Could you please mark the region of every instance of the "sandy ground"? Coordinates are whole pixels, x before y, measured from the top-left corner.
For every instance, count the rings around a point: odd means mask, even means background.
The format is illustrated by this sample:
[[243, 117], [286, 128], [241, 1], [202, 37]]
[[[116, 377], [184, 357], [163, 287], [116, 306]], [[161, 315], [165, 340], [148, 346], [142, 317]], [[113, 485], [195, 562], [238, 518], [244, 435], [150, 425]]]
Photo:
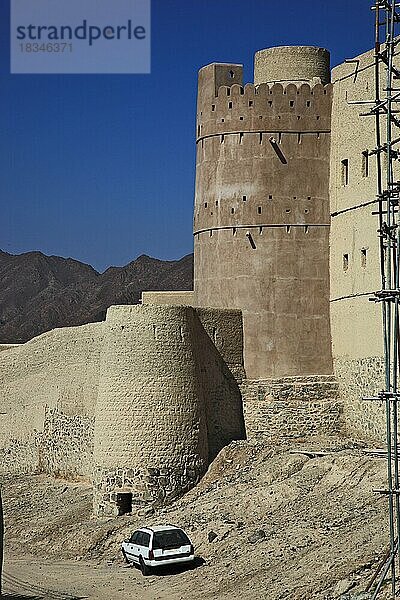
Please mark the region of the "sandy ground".
[[[362, 443], [339, 438], [323, 438], [271, 445], [255, 445], [238, 441], [222, 451], [198, 486], [169, 507], [114, 519], [94, 519], [91, 515], [91, 489], [85, 482], [60, 480], [41, 475], [3, 478], [2, 484], [6, 524], [6, 558], [3, 591], [15, 600], [18, 593], [31, 598], [63, 598], [171, 600], [185, 599], [304, 600], [366, 600], [371, 597], [365, 590], [387, 547], [387, 531], [386, 500], [371, 490], [385, 486], [386, 460], [369, 455]], [[158, 572], [144, 579], [139, 571], [124, 564], [119, 550], [121, 543], [137, 526], [157, 523], [173, 523], [184, 528], [194, 543], [199, 560], [195, 569]], [[209, 542], [211, 532], [217, 536]]]

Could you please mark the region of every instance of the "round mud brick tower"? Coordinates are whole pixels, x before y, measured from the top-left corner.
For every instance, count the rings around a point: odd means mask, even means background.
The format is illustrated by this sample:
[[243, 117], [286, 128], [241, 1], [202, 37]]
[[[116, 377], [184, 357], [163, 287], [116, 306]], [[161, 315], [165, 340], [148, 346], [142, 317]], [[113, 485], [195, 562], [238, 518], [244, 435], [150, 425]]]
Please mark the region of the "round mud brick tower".
[[330, 56], [329, 51], [323, 48], [308, 46], [281, 46], [260, 50], [255, 54], [254, 75], [254, 84], [257, 86], [263, 83], [286, 82], [309, 82], [318, 77], [324, 85], [330, 82]]
[[99, 516], [111, 516], [128, 512], [145, 503], [168, 501], [196, 484], [208, 467], [208, 447], [205, 403], [196, 374], [195, 364], [196, 320], [194, 310], [189, 307], [151, 306], [115, 306], [108, 309], [106, 323], [106, 340], [100, 368], [100, 381], [95, 426], [94, 455], [94, 513]]
[[[329, 164], [332, 86], [321, 84], [329, 81], [329, 53], [324, 49], [305, 47], [283, 47], [260, 51], [256, 56], [256, 84], [242, 84], [242, 65], [214, 63], [200, 69], [198, 85], [196, 179], [194, 222], [194, 281], [195, 305], [241, 309], [243, 314], [245, 371], [249, 379], [304, 375], [332, 374], [329, 311]], [[265, 83], [277, 80], [285, 83]]]

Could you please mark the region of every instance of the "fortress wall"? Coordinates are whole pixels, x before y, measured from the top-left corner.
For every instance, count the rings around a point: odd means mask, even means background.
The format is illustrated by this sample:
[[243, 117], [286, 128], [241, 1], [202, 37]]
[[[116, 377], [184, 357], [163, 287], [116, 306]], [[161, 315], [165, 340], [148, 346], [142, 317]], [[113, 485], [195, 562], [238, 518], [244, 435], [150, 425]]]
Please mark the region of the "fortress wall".
[[200, 70], [198, 104], [196, 186], [194, 225], [195, 269], [195, 305], [242, 309], [244, 325], [244, 358], [247, 377], [252, 379], [307, 374], [330, 374], [332, 370], [330, 342], [328, 260], [329, 212], [328, 189], [329, 169], [331, 86], [315, 85], [242, 85], [242, 69], [240, 65], [211, 64]]
[[336, 379], [332, 376], [303, 376], [264, 380], [245, 380], [241, 387], [243, 399], [247, 438], [253, 441], [261, 441], [267, 438], [283, 439], [326, 434], [333, 434], [339, 432], [343, 426], [342, 412], [343, 408], [338, 392], [338, 385]]
[[142, 291], [141, 301], [143, 305], [151, 304], [160, 305], [175, 305], [192, 306], [194, 299], [194, 293], [191, 291], [168, 291], [164, 292], [156, 291]]
[[91, 470], [91, 444], [89, 440], [93, 437], [94, 415], [98, 381], [100, 350], [102, 343], [103, 323], [53, 330], [0, 354], [0, 414], [1, 423], [0, 434], [0, 467], [2, 472], [30, 472], [37, 470], [68, 476], [79, 475], [89, 477]]
[[[236, 383], [228, 368], [222, 364], [221, 358], [201, 324], [195, 310], [189, 307], [155, 306], [119, 306], [108, 309], [106, 324], [106, 339], [102, 362], [95, 430], [94, 510], [97, 515], [118, 514], [118, 494], [130, 492], [134, 504], [155, 501], [167, 501], [193, 486], [208, 468], [210, 454], [214, 455], [223, 443], [244, 435], [243, 419], [240, 394]], [[221, 411], [214, 411], [218, 401], [221, 405]], [[213, 421], [207, 421], [213, 413]]]
[[[355, 62], [340, 65], [333, 70], [334, 92], [332, 115], [332, 136], [330, 192], [332, 217], [330, 251], [331, 320], [334, 367], [345, 403], [344, 412], [348, 430], [355, 434], [362, 434], [381, 441], [385, 439], [384, 409], [381, 403], [364, 402], [361, 398], [375, 394], [384, 387], [384, 376], [381, 305], [368, 301], [373, 292], [381, 287], [379, 270], [378, 217], [371, 213], [377, 210], [376, 197], [376, 160], [374, 156], [366, 157], [363, 153], [375, 147], [375, 126], [373, 117], [360, 116], [360, 112], [367, 112], [370, 105], [353, 104], [357, 101], [371, 101], [374, 97], [373, 50], [355, 58]], [[386, 86], [382, 78], [382, 89]]]

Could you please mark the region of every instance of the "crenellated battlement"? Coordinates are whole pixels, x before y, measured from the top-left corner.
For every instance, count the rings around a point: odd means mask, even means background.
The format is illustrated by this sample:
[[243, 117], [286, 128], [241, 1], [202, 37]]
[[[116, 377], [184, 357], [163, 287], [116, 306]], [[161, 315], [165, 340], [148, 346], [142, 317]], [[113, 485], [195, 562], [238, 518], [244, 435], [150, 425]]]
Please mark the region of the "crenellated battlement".
[[234, 132], [329, 132], [332, 97], [332, 84], [322, 85], [319, 80], [311, 84], [303, 83], [299, 84], [293, 83], [284, 84], [276, 83], [271, 85], [263, 84], [257, 86], [253, 84], [225, 86], [218, 87], [216, 96], [210, 98], [208, 94], [203, 98], [199, 89], [199, 94], [196, 133], [197, 142], [209, 136]]

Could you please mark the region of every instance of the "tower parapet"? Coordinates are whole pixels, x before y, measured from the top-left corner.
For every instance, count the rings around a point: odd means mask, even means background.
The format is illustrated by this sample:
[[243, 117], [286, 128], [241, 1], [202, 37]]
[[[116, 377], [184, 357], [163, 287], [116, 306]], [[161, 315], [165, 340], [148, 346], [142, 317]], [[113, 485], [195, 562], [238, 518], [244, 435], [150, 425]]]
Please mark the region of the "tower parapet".
[[[280, 70], [285, 83], [243, 85], [241, 64], [211, 64], [200, 70], [196, 138], [197, 147], [195, 211], [194, 217], [195, 277], [195, 303], [199, 305], [242, 309], [244, 318], [244, 351], [247, 376], [252, 379], [309, 374], [330, 374], [332, 369], [330, 345], [328, 255], [330, 222], [328, 192], [330, 132], [332, 89], [331, 84], [323, 85], [315, 77], [327, 80], [326, 61], [330, 54], [324, 51], [323, 60], [313, 68], [298, 62], [298, 70]], [[270, 74], [258, 64], [258, 83]], [[296, 81], [287, 82], [288, 73]]]

